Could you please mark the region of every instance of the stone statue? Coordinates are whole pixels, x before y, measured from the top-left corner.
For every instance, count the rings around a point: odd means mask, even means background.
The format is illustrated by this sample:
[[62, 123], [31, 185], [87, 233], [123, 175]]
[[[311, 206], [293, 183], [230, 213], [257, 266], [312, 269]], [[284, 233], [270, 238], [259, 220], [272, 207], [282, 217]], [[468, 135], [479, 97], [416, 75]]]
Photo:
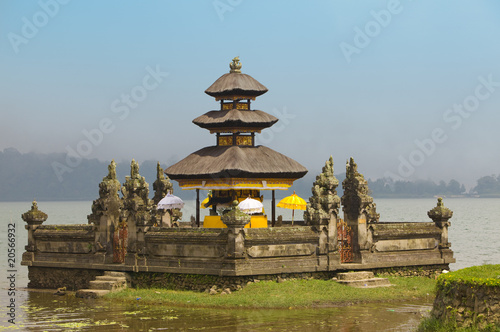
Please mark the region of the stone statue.
[[240, 61], [238, 56], [234, 58], [233, 58], [231, 63], [229, 64], [230, 68], [230, 73], [241, 73], [242, 64], [238, 61]]
[[332, 155], [326, 162], [322, 170], [322, 173], [317, 176], [312, 188], [312, 195], [309, 199], [304, 215], [304, 219], [307, 224], [314, 225], [327, 224], [332, 216], [338, 217], [340, 203], [340, 199], [337, 193], [336, 189], [339, 183], [334, 175], [333, 160]]
[[344, 191], [344, 194], [341, 200], [344, 212], [348, 215], [350, 220], [357, 220], [359, 215], [365, 214], [367, 218], [366, 222], [378, 222], [380, 216], [376, 211], [376, 205], [373, 201], [373, 198], [369, 194], [368, 182], [364, 178], [362, 174], [358, 172], [357, 165], [351, 157], [346, 166], [346, 178], [342, 183]]

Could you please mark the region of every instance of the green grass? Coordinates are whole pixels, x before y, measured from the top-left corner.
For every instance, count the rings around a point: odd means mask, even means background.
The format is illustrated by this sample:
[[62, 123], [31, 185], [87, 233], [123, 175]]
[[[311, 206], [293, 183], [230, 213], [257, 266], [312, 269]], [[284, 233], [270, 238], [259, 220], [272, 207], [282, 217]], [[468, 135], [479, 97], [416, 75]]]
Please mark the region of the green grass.
[[495, 286], [500, 287], [500, 265], [484, 265], [480, 266], [475, 266], [467, 268], [462, 269], [457, 271], [445, 274], [441, 274], [438, 279], [437, 285], [438, 289], [446, 289], [450, 284], [457, 283], [467, 284], [475, 286]]
[[203, 307], [285, 308], [335, 306], [363, 302], [392, 301], [412, 299], [425, 299], [432, 301], [435, 295], [435, 280], [423, 277], [389, 277], [390, 282], [395, 286], [376, 288], [354, 288], [346, 286], [327, 280], [288, 280], [281, 283], [269, 281], [250, 284], [239, 291], [226, 295], [212, 295], [190, 291], [178, 291], [159, 289], [128, 289], [118, 292], [106, 294], [105, 299], [132, 302], [139, 302], [147, 304], [164, 304]]
[[417, 331], [420, 332], [456, 332], [454, 331], [461, 332], [500, 332], [500, 325], [490, 325], [482, 329], [477, 328], [479, 327], [466, 327], [468, 328], [463, 327], [461, 328], [457, 326], [456, 322], [450, 321], [443, 322], [435, 318], [430, 317], [425, 319], [421, 322]]

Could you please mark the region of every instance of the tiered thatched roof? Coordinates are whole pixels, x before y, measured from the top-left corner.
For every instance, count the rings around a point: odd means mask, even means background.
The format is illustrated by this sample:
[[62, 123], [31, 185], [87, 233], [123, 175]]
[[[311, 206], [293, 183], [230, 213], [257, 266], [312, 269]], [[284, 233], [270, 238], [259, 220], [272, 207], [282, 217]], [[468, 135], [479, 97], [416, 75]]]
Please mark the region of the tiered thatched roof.
[[265, 93], [269, 90], [266, 87], [250, 76], [246, 74], [231, 72], [223, 75], [212, 84], [209, 88], [204, 92], [213, 97], [218, 98], [232, 96], [238, 96], [252, 98], [252, 99]]
[[257, 128], [262, 129], [270, 127], [278, 121], [277, 118], [265, 112], [258, 110], [244, 110], [233, 109], [229, 110], [211, 111], [194, 119], [193, 123], [203, 128], [209, 129], [224, 128], [232, 128], [236, 127], [243, 128]]
[[170, 178], [176, 180], [181, 179], [234, 178], [282, 178], [295, 179], [303, 177], [307, 173], [307, 169], [294, 160], [265, 146], [211, 146], [198, 150], [172, 166], [166, 169], [165, 172]]

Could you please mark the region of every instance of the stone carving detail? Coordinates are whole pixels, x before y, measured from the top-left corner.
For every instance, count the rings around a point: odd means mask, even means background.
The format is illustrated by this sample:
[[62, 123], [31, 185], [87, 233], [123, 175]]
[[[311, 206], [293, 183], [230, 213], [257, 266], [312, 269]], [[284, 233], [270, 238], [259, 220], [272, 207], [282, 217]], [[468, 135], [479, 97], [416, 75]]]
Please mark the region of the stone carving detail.
[[23, 260], [29, 260], [29, 259], [33, 260], [35, 258], [28, 253], [29, 252], [33, 253], [36, 251], [36, 245], [34, 237], [34, 232], [38, 226], [42, 225], [44, 221], [48, 218], [47, 214], [39, 210], [36, 201], [33, 201], [31, 209], [21, 215], [22, 219], [28, 224], [24, 226], [28, 231], [28, 244], [25, 248], [28, 252], [27, 252], [23, 254]]
[[122, 205], [119, 193], [121, 186], [120, 182], [116, 179], [116, 164], [114, 160], [112, 160], [108, 167], [108, 174], [99, 185], [99, 198], [93, 201], [91, 214], [87, 216], [89, 224], [99, 225], [101, 221], [101, 216], [105, 216], [110, 218], [114, 226], [117, 225], [120, 213], [121, 205]]
[[340, 199], [337, 193], [336, 189], [339, 183], [334, 175], [333, 160], [331, 156], [325, 163], [325, 165], [322, 169], [322, 173], [317, 176], [312, 188], [312, 192], [313, 196], [310, 197], [304, 215], [304, 219], [307, 224], [316, 225], [322, 224], [326, 225], [333, 214], [336, 218], [338, 215], [340, 203]]
[[155, 192], [153, 200], [153, 202], [156, 206], [162, 198], [166, 196], [169, 192], [173, 193], [173, 185], [170, 180], [168, 176], [165, 176], [163, 170], [160, 165], [160, 161], [157, 164], [157, 178], [153, 184], [153, 188]]
[[144, 177], [139, 174], [139, 164], [133, 159], [131, 163], [131, 169], [130, 176], [126, 176], [126, 180], [121, 189], [123, 196], [123, 212], [122, 217], [126, 219], [131, 215], [133, 215], [136, 223], [136, 225], [145, 225], [149, 223], [150, 217], [151, 201], [148, 197], [149, 193], [149, 184], [146, 182]]
[[43, 223], [48, 217], [49, 216], [45, 213], [39, 210], [38, 207], [37, 202], [34, 200], [32, 203], [31, 209], [21, 215], [22, 219], [29, 224], [35, 224], [39, 225]]
[[172, 209], [168, 210], [162, 209], [157, 210], [157, 205], [160, 201], [163, 198], [169, 193], [173, 193], [173, 185], [168, 177], [164, 175], [163, 169], [161, 167], [159, 161], [157, 164], [157, 178], [153, 184], [153, 188], [155, 192], [153, 200], [153, 204], [151, 210], [152, 221], [155, 226], [179, 226], [178, 222], [182, 217], [182, 212], [178, 209]]
[[224, 214], [222, 215], [221, 220], [228, 228], [242, 228], [251, 221], [251, 216], [245, 213], [238, 208], [238, 202], [236, 199], [232, 204], [232, 208]]
[[347, 216], [352, 220], [357, 220], [360, 215], [365, 214], [367, 218], [366, 222], [378, 222], [380, 216], [376, 211], [376, 205], [373, 201], [373, 198], [367, 194], [369, 194], [368, 182], [365, 180], [363, 175], [357, 171], [357, 165], [351, 157], [346, 166], [346, 178], [342, 184], [344, 190], [344, 194], [341, 200], [343, 207], [343, 209]]
[[452, 217], [453, 213], [452, 211], [444, 206], [443, 201], [441, 197], [438, 198], [437, 206], [432, 209], [427, 213], [429, 217], [430, 218], [435, 222], [445, 222]]
[[229, 64], [230, 68], [230, 73], [241, 73], [242, 64], [241, 64], [238, 56], [234, 58], [233, 58], [231, 63]]

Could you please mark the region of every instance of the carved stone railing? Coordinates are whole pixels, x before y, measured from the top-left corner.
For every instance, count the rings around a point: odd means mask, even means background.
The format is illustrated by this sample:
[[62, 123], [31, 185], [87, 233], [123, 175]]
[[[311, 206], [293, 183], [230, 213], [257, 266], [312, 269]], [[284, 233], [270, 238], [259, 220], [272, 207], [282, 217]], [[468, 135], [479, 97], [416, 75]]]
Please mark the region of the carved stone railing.
[[369, 238], [371, 237], [371, 249], [380, 252], [391, 251], [422, 250], [430, 249], [434, 249], [438, 247], [442, 232], [443, 231], [432, 222], [380, 222], [369, 225]]
[[92, 225], [82, 224], [80, 225], [44, 225], [40, 226], [34, 231], [34, 235], [37, 251], [44, 253], [61, 253], [84, 254], [92, 253], [94, 248], [94, 230]]

